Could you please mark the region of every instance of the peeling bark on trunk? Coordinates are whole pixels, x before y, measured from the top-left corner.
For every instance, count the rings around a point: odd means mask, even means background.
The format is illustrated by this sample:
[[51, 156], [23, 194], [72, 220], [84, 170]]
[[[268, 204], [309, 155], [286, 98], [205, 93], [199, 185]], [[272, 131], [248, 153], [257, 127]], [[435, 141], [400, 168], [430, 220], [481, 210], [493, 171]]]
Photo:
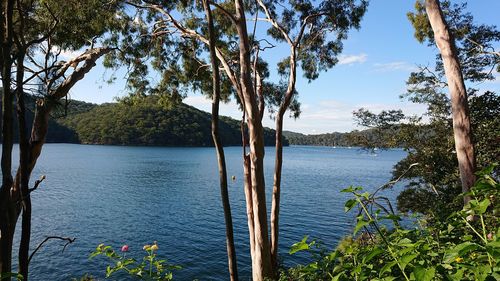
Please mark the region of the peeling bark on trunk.
[[[475, 177], [474, 173], [476, 168], [474, 149], [472, 139], [472, 134], [466, 89], [453, 37], [446, 23], [438, 0], [426, 0], [426, 12], [433, 31], [436, 44], [440, 51], [448, 84], [451, 99], [453, 127], [456, 154], [457, 156], [463, 193], [467, 192], [473, 185], [475, 181]], [[464, 205], [471, 199], [467, 195], [464, 199]]]
[[212, 111], [211, 121], [212, 137], [216, 149], [218, 164], [221, 197], [223, 206], [226, 229], [226, 244], [228, 260], [228, 267], [231, 281], [238, 281], [238, 275], [236, 253], [234, 243], [233, 225], [229, 197], [227, 179], [227, 173], [224, 149], [219, 134], [219, 113], [220, 91], [220, 81], [219, 68], [216, 55], [215, 46], [216, 41], [213, 23], [212, 14], [207, 0], [203, 0], [203, 4], [207, 19], [208, 27], [210, 56], [213, 74], [213, 88]]
[[259, 281], [273, 277], [269, 240], [265, 193], [264, 169], [263, 164], [264, 152], [263, 127], [261, 122], [259, 110], [251, 76], [251, 70], [250, 49], [245, 16], [243, 2], [240, 0], [235, 0], [235, 5], [237, 21], [236, 28], [239, 38], [240, 81], [241, 91], [244, 101], [244, 109], [246, 113], [249, 138], [250, 152], [249, 158], [250, 162], [251, 191], [254, 222], [254, 249], [251, 254], [252, 256], [252, 275], [254, 281]]

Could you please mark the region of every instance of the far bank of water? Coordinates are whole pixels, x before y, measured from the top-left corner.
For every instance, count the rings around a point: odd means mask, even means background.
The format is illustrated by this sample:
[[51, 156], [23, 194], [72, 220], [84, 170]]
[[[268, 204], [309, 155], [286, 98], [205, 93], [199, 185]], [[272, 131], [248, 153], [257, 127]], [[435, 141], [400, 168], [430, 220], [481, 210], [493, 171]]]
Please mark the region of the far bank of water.
[[[131, 255], [142, 252], [142, 245], [157, 241], [160, 247], [159, 255], [185, 268], [174, 273], [177, 280], [227, 280], [227, 274], [224, 223], [219, 190], [217, 165], [214, 148], [176, 148], [105, 146], [61, 144], [47, 144], [31, 178], [36, 179], [43, 174], [47, 177], [40, 188], [32, 194], [33, 208], [32, 249], [47, 236], [55, 235], [73, 237], [78, 239], [61, 254], [62, 244], [53, 240], [36, 255], [31, 265], [31, 280], [69, 280], [73, 277], [80, 277], [87, 272], [102, 278], [107, 263], [105, 259], [88, 260], [89, 253], [100, 243], [111, 244], [116, 248], [128, 243]], [[406, 154], [400, 150], [378, 151], [376, 155], [356, 149], [323, 147], [291, 146], [284, 148], [284, 155], [280, 233], [280, 250], [286, 265], [293, 265], [303, 259], [287, 255], [289, 246], [307, 236], [320, 238], [329, 249], [342, 237], [352, 231], [353, 214], [344, 214], [343, 207], [348, 195], [339, 192], [349, 185], [363, 186], [371, 190], [390, 180], [392, 166]], [[230, 194], [240, 275], [246, 281], [251, 274], [242, 176], [241, 147], [227, 147], [226, 152]], [[267, 148], [265, 164], [268, 195], [269, 202], [274, 162], [274, 148]], [[388, 191], [386, 195], [394, 199], [397, 191]], [[233, 174], [237, 180], [231, 181]]]

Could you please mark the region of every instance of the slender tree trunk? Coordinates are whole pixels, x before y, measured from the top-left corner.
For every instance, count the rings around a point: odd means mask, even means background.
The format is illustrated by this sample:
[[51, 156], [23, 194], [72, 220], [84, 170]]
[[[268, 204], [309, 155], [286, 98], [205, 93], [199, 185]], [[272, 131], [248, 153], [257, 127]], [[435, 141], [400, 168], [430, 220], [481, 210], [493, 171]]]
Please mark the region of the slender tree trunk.
[[[462, 187], [462, 192], [467, 192], [473, 185], [475, 181], [475, 157], [472, 139], [472, 134], [466, 89], [453, 37], [446, 23], [438, 0], [426, 0], [426, 11], [433, 31], [436, 44], [440, 51], [448, 84], [451, 99], [453, 127], [455, 147], [459, 168]], [[464, 197], [465, 205], [470, 199], [470, 197]]]
[[238, 281], [238, 275], [236, 253], [234, 244], [233, 225], [229, 197], [227, 179], [227, 173], [224, 149], [219, 134], [219, 113], [220, 91], [220, 79], [218, 61], [216, 57], [215, 47], [216, 41], [212, 16], [208, 0], [203, 0], [203, 4], [207, 18], [209, 38], [210, 43], [209, 46], [213, 77], [213, 87], [212, 110], [211, 122], [212, 136], [213, 141], [216, 148], [219, 172], [220, 188], [226, 228], [226, 244], [228, 259], [228, 266], [231, 281]]
[[269, 241], [265, 193], [264, 169], [263, 165], [264, 153], [263, 128], [256, 97], [251, 77], [251, 70], [250, 49], [245, 16], [244, 7], [242, 0], [235, 0], [235, 5], [237, 22], [236, 28], [239, 38], [240, 66], [240, 80], [241, 90], [244, 101], [244, 109], [246, 113], [249, 137], [250, 151], [250, 167], [252, 200], [254, 219], [254, 249], [252, 253], [252, 275], [254, 281], [259, 281], [273, 277]]
[[290, 71], [288, 85], [284, 98], [283, 103], [281, 104], [276, 117], [275, 154], [275, 164], [272, 203], [271, 216], [271, 253], [273, 268], [275, 272], [278, 268], [279, 225], [280, 198], [281, 192], [281, 181], [283, 157], [283, 118], [291, 102], [295, 92], [296, 74], [296, 46], [292, 44], [290, 54]]
[[275, 271], [278, 267], [278, 255], [279, 221], [280, 199], [281, 186], [282, 160], [282, 152], [283, 148], [282, 141], [283, 117], [279, 113], [276, 117], [276, 122], [275, 157], [275, 163], [274, 178], [272, 198], [271, 215], [271, 249], [272, 263]]
[[28, 130], [26, 122], [26, 112], [24, 98], [23, 79], [24, 81], [24, 53], [21, 49], [17, 55], [16, 88], [17, 108], [17, 112], [19, 131], [19, 141], [20, 163], [15, 181], [14, 186], [19, 186], [21, 207], [22, 211], [22, 219], [21, 238], [18, 257], [19, 259], [19, 273], [23, 276], [23, 280], [28, 280], [28, 267], [29, 249], [31, 233], [31, 202], [28, 185], [30, 176], [29, 165], [29, 155]]
[[[29, 142], [22, 142], [20, 146], [23, 153], [21, 157], [21, 165], [17, 171], [15, 180], [13, 180], [11, 172], [12, 166], [11, 162], [13, 134], [12, 124], [13, 120], [13, 95], [10, 89], [10, 78], [8, 82], [9, 87], [4, 88], [2, 115], [3, 121], [2, 133], [3, 137], [2, 152], [2, 166], [3, 180], [0, 192], [0, 261], [1, 273], [11, 272], [12, 248], [13, 238], [17, 221], [21, 213], [20, 200], [22, 198], [23, 212], [21, 242], [19, 252], [19, 267], [26, 281], [27, 280], [29, 256], [29, 246], [31, 223], [31, 204], [28, 186], [30, 176], [42, 151], [48, 129], [48, 123], [54, 100], [60, 99], [66, 96], [70, 89], [79, 81], [96, 65], [95, 61], [105, 54], [114, 49], [108, 48], [97, 48], [87, 52], [78, 58], [78, 62], [84, 61], [84, 66], [74, 70], [54, 91], [46, 94], [52, 96], [48, 99], [39, 99], [36, 103], [35, 113]], [[2, 84], [6, 85], [5, 77], [11, 77], [10, 66], [7, 70], [7, 65], [13, 66], [9, 56], [10, 63], [2, 62]], [[4, 50], [4, 44], [2, 44], [2, 55], [8, 54]], [[21, 191], [29, 197], [21, 196]], [[24, 119], [23, 113], [17, 116]], [[18, 89], [23, 89], [18, 83]], [[23, 132], [27, 132], [25, 125]], [[27, 139], [27, 135], [25, 135], [22, 139]], [[8, 72], [8, 76], [3, 74]], [[20, 123], [20, 133], [22, 125]]]
[[16, 193], [11, 189], [13, 181], [12, 172], [13, 124], [13, 94], [11, 88], [11, 69], [13, 62], [11, 57], [13, 41], [13, 20], [14, 0], [8, 0], [1, 3], [1, 38], [2, 60], [1, 64], [2, 68], [2, 86], [3, 90], [2, 97], [2, 154], [1, 158], [2, 180], [2, 184], [0, 188], [0, 274], [4, 273], [11, 272], [12, 260], [12, 248], [15, 226], [17, 218], [15, 208]]

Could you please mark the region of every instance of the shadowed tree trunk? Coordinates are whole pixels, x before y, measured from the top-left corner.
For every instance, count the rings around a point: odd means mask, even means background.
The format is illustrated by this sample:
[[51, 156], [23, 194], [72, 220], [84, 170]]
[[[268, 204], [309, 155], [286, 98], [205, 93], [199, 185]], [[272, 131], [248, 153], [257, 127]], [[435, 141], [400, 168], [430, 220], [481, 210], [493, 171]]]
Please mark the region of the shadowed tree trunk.
[[0, 189], [0, 274], [8, 272], [11, 272], [12, 248], [15, 226], [17, 217], [15, 211], [15, 206], [16, 194], [11, 191], [13, 181], [12, 172], [13, 122], [13, 94], [11, 88], [11, 68], [12, 64], [13, 28], [13, 19], [14, 0], [1, 1], [1, 41], [2, 59], [1, 63], [2, 71], [2, 154], [1, 158], [2, 180], [2, 185]]
[[[48, 97], [37, 100], [34, 119], [32, 124], [31, 135], [28, 142], [27, 129], [25, 118], [24, 94], [22, 84], [23, 72], [18, 70], [16, 80], [17, 110], [19, 122], [20, 140], [20, 164], [14, 181], [10, 175], [10, 185], [3, 185], [0, 194], [0, 207], [1, 245], [0, 262], [2, 266], [2, 273], [12, 272], [11, 264], [12, 256], [12, 242], [17, 220], [22, 210], [22, 228], [19, 252], [19, 271], [27, 281], [29, 258], [29, 247], [31, 227], [31, 204], [28, 185], [31, 174], [41, 153], [47, 132], [50, 115], [57, 101], [66, 96], [72, 87], [86, 75], [96, 64], [96, 60], [114, 49], [110, 48], [95, 48], [88, 51], [63, 65], [53, 79], [55, 81], [64, 76], [65, 72], [71, 67], [75, 68], [73, 72], [52, 90], [47, 93]], [[11, 169], [11, 152], [9, 158], [4, 161], [9, 164]], [[80, 62], [84, 62], [81, 67], [76, 68]], [[2, 170], [6, 166], [2, 159]], [[12, 127], [12, 115], [9, 122]], [[5, 117], [3, 122], [5, 130]], [[18, 66], [23, 65], [18, 61]], [[5, 113], [5, 102], [3, 104]], [[10, 139], [12, 144], [12, 135]]]
[[[456, 154], [457, 156], [463, 193], [467, 192], [473, 185], [475, 181], [475, 158], [470, 121], [466, 89], [453, 37], [446, 23], [438, 0], [426, 0], [426, 12], [433, 31], [436, 44], [440, 51], [451, 98], [453, 127]], [[467, 196], [463, 198], [465, 205], [471, 198]]]
[[29, 179], [30, 173], [28, 168], [29, 160], [29, 155], [28, 130], [26, 122], [26, 112], [24, 98], [25, 95], [23, 86], [24, 74], [24, 62], [25, 50], [19, 46], [18, 49], [16, 71], [16, 87], [17, 109], [17, 114], [19, 130], [19, 145], [20, 161], [14, 184], [15, 187], [19, 187], [20, 197], [19, 203], [22, 214], [21, 239], [18, 254], [19, 264], [19, 273], [23, 276], [23, 280], [28, 280], [28, 267], [29, 249], [31, 233], [31, 201], [29, 191]]
[[211, 11], [208, 0], [203, 0], [203, 4], [206, 15], [208, 27], [209, 41], [210, 57], [212, 69], [213, 90], [211, 124], [212, 134], [212, 138], [216, 149], [217, 155], [219, 174], [220, 188], [226, 228], [226, 244], [228, 259], [228, 265], [231, 281], [238, 281], [238, 275], [236, 253], [234, 243], [233, 227], [231, 211], [228, 191], [226, 163], [224, 149], [219, 134], [219, 113], [220, 91], [220, 79], [219, 68], [215, 50], [216, 39]]

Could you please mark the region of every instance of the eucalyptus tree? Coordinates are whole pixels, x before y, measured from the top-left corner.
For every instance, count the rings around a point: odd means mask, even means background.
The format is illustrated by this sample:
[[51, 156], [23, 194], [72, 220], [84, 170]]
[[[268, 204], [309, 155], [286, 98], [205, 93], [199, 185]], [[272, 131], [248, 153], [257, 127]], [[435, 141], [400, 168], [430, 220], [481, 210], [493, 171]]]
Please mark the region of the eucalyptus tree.
[[[247, 8], [242, 1], [218, 3], [210, 2], [210, 6], [215, 7], [214, 14], [216, 35], [215, 56], [220, 64], [223, 89], [221, 99], [226, 99], [233, 93], [242, 109], [246, 126], [242, 126], [242, 135], [244, 146], [248, 143], [251, 152], [247, 155], [244, 147], [245, 190], [251, 250], [253, 275], [255, 280], [263, 280], [263, 278], [272, 276], [268, 234], [263, 167], [264, 148], [262, 120], [264, 108], [264, 99], [262, 95], [264, 86], [263, 77], [267, 76], [265, 65], [255, 55], [252, 61], [251, 56], [255, 50], [253, 45], [255, 41], [247, 31], [245, 9]], [[205, 34], [205, 21], [199, 17], [199, 10], [194, 6], [183, 3], [139, 1], [128, 2], [141, 10], [146, 9], [154, 16], [145, 17], [145, 21], [150, 20], [147, 24], [152, 24], [153, 30], [152, 35], [163, 35], [164, 40], [169, 40], [179, 46], [169, 55], [174, 57], [174, 63], [157, 54], [164, 54], [162, 50], [153, 55], [168, 66], [161, 69], [163, 73], [167, 73], [164, 85], [189, 84], [191, 89], [198, 89], [206, 93], [209, 88], [205, 77], [210, 74], [205, 62], [206, 54], [206, 46], [210, 46], [210, 40]]]
[[203, 0], [203, 5], [205, 12], [207, 21], [210, 59], [212, 70], [213, 91], [212, 102], [212, 113], [211, 118], [212, 136], [215, 148], [216, 147], [218, 162], [220, 187], [221, 191], [221, 196], [223, 205], [226, 228], [226, 238], [228, 261], [228, 265], [230, 276], [230, 280], [235, 281], [239, 280], [238, 275], [236, 253], [234, 242], [233, 228], [227, 181], [227, 173], [225, 157], [222, 141], [219, 134], [219, 106], [221, 93], [219, 65], [216, 55], [216, 44], [217, 42], [215, 33], [212, 13], [210, 5], [207, 0]]
[[[107, 58], [107, 66], [114, 67], [124, 64], [129, 67], [128, 84], [132, 95], [124, 99], [128, 101], [140, 100], [144, 95], [158, 95], [164, 106], [174, 106], [191, 91], [199, 92], [212, 99], [212, 138], [216, 149], [219, 174], [219, 181], [226, 228], [226, 243], [228, 259], [228, 267], [231, 280], [238, 280], [238, 274], [231, 211], [228, 190], [226, 165], [223, 144], [219, 134], [219, 103], [229, 101], [232, 95], [236, 95], [236, 100], [240, 100], [233, 85], [234, 77], [232, 68], [234, 63], [233, 58], [238, 54], [232, 43], [235, 39], [234, 31], [231, 31], [231, 22], [221, 20], [221, 12], [212, 10], [211, 3], [204, 1], [198, 5], [181, 1], [127, 1], [128, 5], [135, 8], [131, 13], [133, 20], [131, 27], [115, 40], [121, 45], [131, 45], [127, 52], [110, 54]], [[159, 74], [160, 80], [156, 83], [148, 78], [148, 74], [154, 71]], [[219, 57], [223, 51], [228, 60], [220, 63]], [[265, 66], [258, 64], [259, 69], [265, 71]], [[232, 69], [228, 72], [221, 69], [221, 64], [224, 70]], [[181, 18], [176, 19], [174, 15]], [[266, 75], [263, 71], [262, 76]]]
[[[404, 178], [408, 180], [405, 189], [397, 196], [398, 208], [405, 212], [417, 212], [439, 218], [445, 218], [452, 212], [463, 207], [462, 197], [457, 197], [461, 191], [461, 182], [454, 137], [451, 103], [450, 98], [446, 90], [448, 86], [441, 54], [437, 53], [433, 66], [421, 66], [415, 71], [411, 73], [407, 81], [407, 92], [401, 96], [411, 102], [427, 106], [423, 116], [405, 116], [397, 111], [386, 111], [379, 114], [374, 114], [362, 109], [354, 114], [360, 124], [370, 127], [377, 126], [382, 128], [384, 142], [403, 147], [408, 154], [393, 167], [393, 178]], [[491, 26], [475, 22], [473, 16], [467, 12], [466, 4], [452, 4], [448, 1], [440, 3], [444, 18], [455, 41], [456, 52], [463, 78], [467, 87], [467, 100], [470, 106], [471, 127], [474, 132], [472, 138], [478, 169], [486, 168], [491, 162], [498, 161], [499, 149], [497, 143], [500, 119], [492, 117], [500, 114], [498, 104], [500, 98], [489, 83], [483, 83], [495, 79], [495, 70], [498, 74], [499, 58], [494, 47], [500, 42], [500, 32], [496, 26]], [[408, 14], [409, 19], [415, 28], [415, 36], [420, 43], [426, 41], [430, 47], [435, 47], [434, 34], [426, 13], [424, 2], [416, 1], [416, 10]]]
[[[466, 193], [475, 182], [476, 158], [474, 150], [468, 102], [468, 95], [465, 80], [475, 81], [491, 78], [491, 72], [480, 71], [489, 65], [498, 63], [498, 58], [493, 54], [489, 54], [477, 48], [477, 45], [484, 47], [485, 45], [490, 46], [492, 42], [499, 39], [500, 33], [492, 27], [484, 26], [474, 26], [472, 22], [472, 16], [460, 12], [460, 6], [452, 6], [446, 1], [442, 6], [438, 0], [426, 0], [425, 3], [417, 0], [416, 7], [416, 13], [408, 15], [416, 30], [416, 37], [421, 42], [428, 40], [430, 44], [434, 44], [438, 47], [440, 54], [438, 69], [445, 76], [447, 81], [445, 85], [448, 87], [451, 99], [451, 109], [456, 156], [458, 161], [462, 191]], [[465, 203], [469, 200], [468, 196], [464, 197]]]
[[287, 86], [285, 90], [277, 96], [276, 102], [278, 108], [275, 113], [276, 138], [275, 143], [276, 148], [271, 218], [271, 251], [273, 266], [277, 271], [278, 258], [279, 216], [280, 202], [283, 147], [282, 143], [283, 133], [283, 119], [286, 112], [293, 103], [297, 101], [296, 81], [297, 77], [297, 67], [301, 66], [304, 77], [310, 81], [317, 78], [321, 71], [325, 71], [333, 67], [338, 61], [337, 55], [342, 52], [343, 46], [342, 41], [346, 39], [350, 28], [360, 28], [360, 22], [367, 8], [367, 1], [362, 0], [330, 1], [323, 1], [319, 3], [314, 1], [273, 1], [257, 0], [258, 5], [264, 17], [256, 17], [257, 20], [264, 21], [271, 24], [267, 32], [278, 43], [286, 43], [290, 51], [289, 56], [278, 63], [278, 70]]
[[[41, 1], [2, 1], [2, 86], [3, 90], [2, 109], [2, 185], [0, 191], [0, 265], [2, 277], [9, 278], [7, 274], [12, 271], [12, 254], [13, 238], [19, 216], [22, 215], [22, 226], [18, 257], [19, 271], [24, 280], [28, 280], [29, 250], [31, 231], [31, 192], [35, 190], [43, 179], [37, 181], [32, 189], [28, 186], [32, 171], [42, 150], [48, 128], [48, 122], [51, 113], [58, 105], [60, 100], [66, 97], [72, 87], [88, 73], [96, 64], [96, 60], [113, 49], [106, 47], [93, 47], [99, 43], [98, 37], [106, 33], [116, 22], [116, 5], [95, 0], [87, 1], [84, 5], [79, 1], [71, 0], [62, 2], [49, 0]], [[14, 93], [16, 100], [16, 109], [19, 132], [20, 163], [15, 176], [12, 175], [13, 119]], [[26, 118], [26, 98], [29, 94], [36, 98], [33, 123], [29, 129]], [[87, 47], [82, 54], [68, 60], [61, 58], [61, 52], [69, 50], [76, 50]]]

